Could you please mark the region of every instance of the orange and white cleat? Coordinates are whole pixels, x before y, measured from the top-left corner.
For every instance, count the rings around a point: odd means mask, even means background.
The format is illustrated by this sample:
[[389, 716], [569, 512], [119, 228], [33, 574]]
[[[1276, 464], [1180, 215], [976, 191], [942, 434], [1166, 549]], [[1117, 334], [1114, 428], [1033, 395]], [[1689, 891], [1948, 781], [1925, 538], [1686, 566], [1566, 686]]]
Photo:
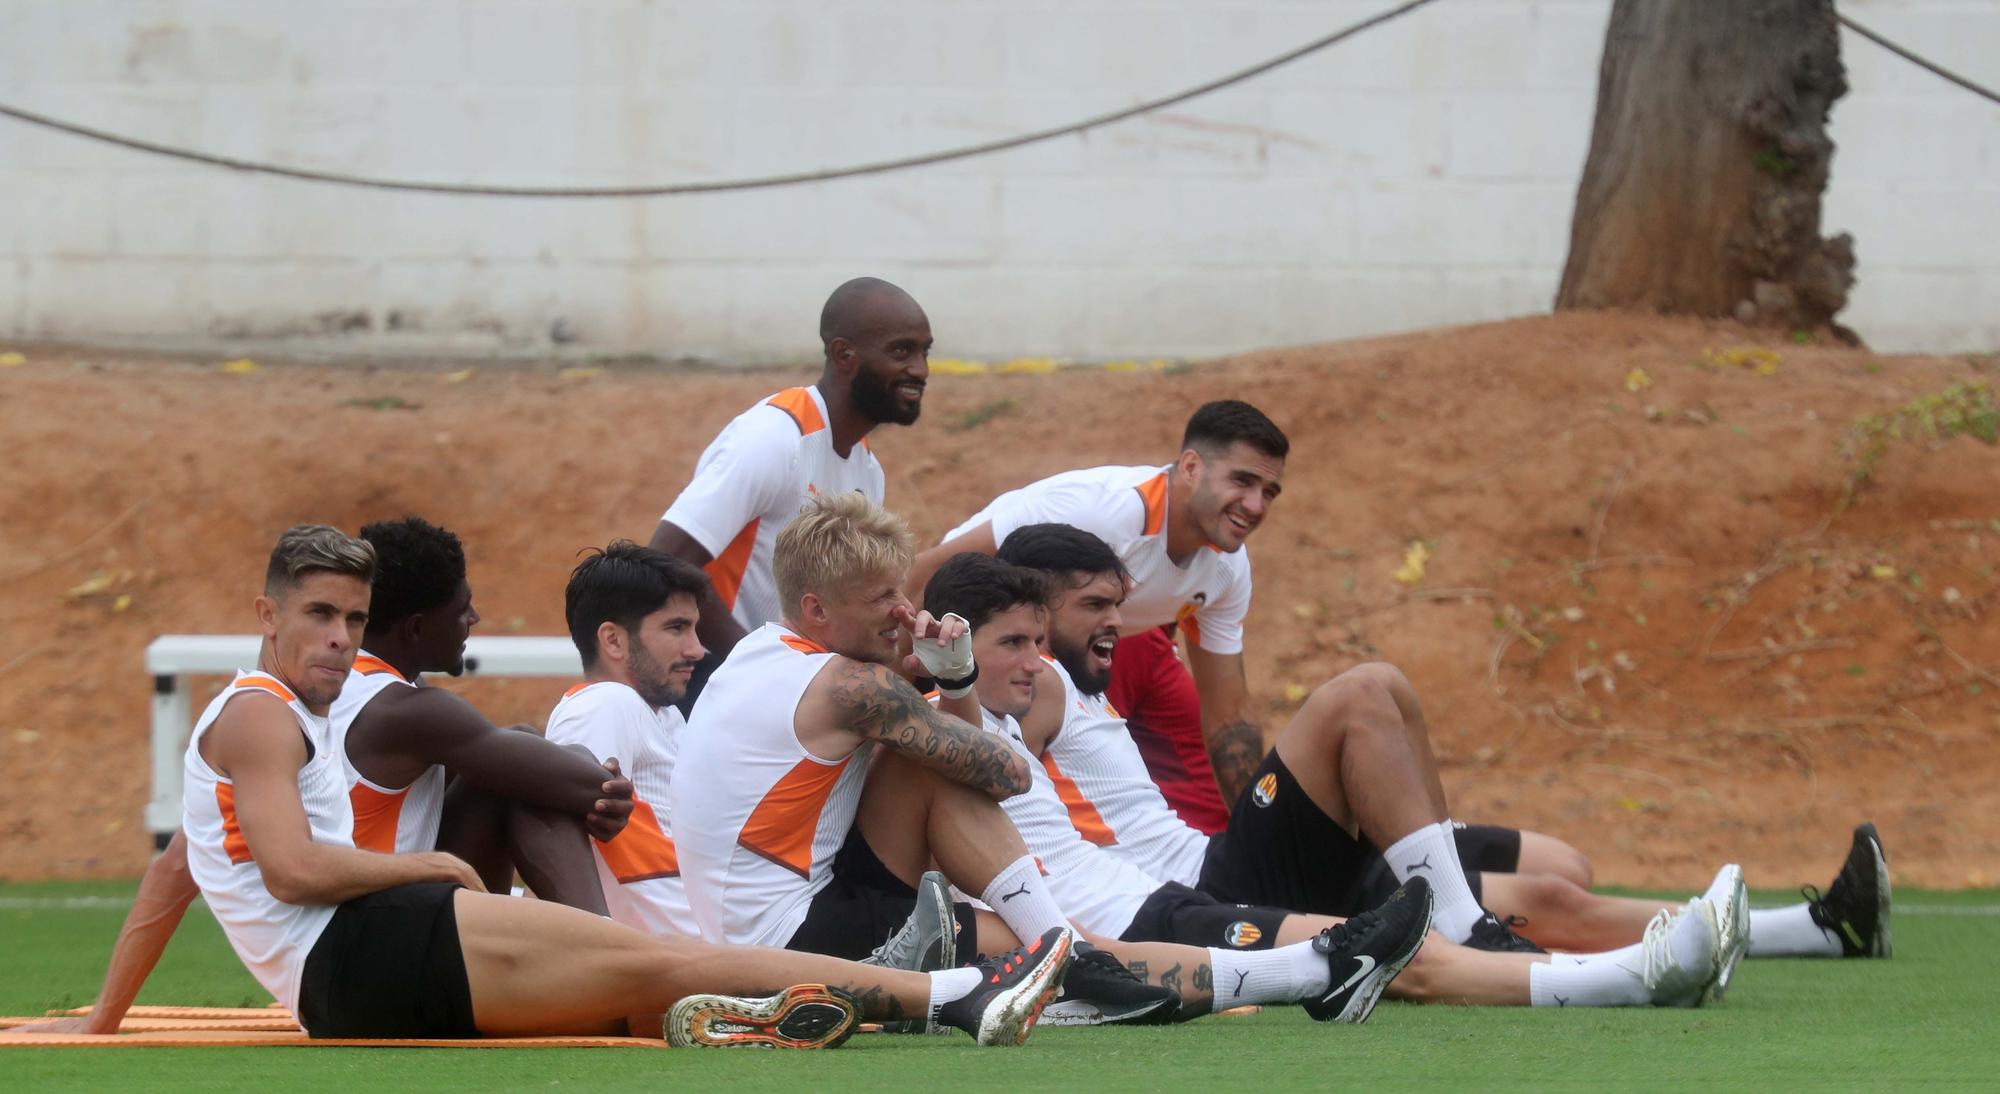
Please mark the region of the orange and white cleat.
[[817, 1049], [833, 1048], [844, 1042], [856, 1029], [859, 1015], [854, 1000], [841, 991], [818, 984], [797, 985], [771, 997], [737, 997], [715, 994], [693, 994], [673, 1004], [665, 1018], [665, 1040], [672, 1047], [727, 1047]]

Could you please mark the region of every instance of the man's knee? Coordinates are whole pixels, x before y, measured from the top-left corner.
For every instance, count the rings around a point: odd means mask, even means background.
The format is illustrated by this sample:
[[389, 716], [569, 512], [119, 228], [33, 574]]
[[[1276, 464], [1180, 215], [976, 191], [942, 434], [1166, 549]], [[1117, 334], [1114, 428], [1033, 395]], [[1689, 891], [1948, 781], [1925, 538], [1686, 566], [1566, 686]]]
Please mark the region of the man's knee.
[[1312, 724], [1345, 728], [1358, 725], [1374, 725], [1380, 723], [1384, 714], [1394, 714], [1398, 709], [1395, 697], [1396, 689], [1410, 686], [1401, 671], [1386, 662], [1370, 662], [1356, 666], [1329, 679], [1312, 692], [1301, 711]]
[[1455, 949], [1433, 930], [1406, 967], [1388, 986], [1387, 994], [1394, 998], [1411, 1002], [1434, 1002], [1450, 998], [1449, 986]]
[[1588, 857], [1576, 848], [1562, 840], [1537, 832], [1523, 831], [1516, 868], [1518, 872], [1547, 874], [1560, 877], [1585, 890], [1590, 889], [1594, 882], [1594, 869]]

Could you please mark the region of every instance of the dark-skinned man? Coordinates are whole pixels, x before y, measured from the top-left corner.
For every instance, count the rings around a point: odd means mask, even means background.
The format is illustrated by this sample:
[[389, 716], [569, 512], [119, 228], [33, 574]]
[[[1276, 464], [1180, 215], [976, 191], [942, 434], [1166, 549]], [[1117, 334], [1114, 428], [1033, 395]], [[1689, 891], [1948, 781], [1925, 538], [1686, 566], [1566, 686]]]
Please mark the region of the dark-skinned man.
[[780, 618], [782, 608], [770, 565], [776, 538], [811, 496], [858, 491], [876, 506], [884, 501], [884, 474], [865, 438], [878, 424], [912, 425], [920, 415], [932, 338], [927, 314], [907, 292], [883, 280], [863, 277], [839, 285], [824, 304], [819, 330], [825, 358], [822, 375], [814, 385], [788, 389], [762, 400], [730, 422], [702, 453], [690, 482], [663, 515], [649, 546], [705, 568], [713, 585], [700, 602], [700, 640], [710, 653], [697, 668], [680, 708], [686, 714], [711, 673], [747, 633]]

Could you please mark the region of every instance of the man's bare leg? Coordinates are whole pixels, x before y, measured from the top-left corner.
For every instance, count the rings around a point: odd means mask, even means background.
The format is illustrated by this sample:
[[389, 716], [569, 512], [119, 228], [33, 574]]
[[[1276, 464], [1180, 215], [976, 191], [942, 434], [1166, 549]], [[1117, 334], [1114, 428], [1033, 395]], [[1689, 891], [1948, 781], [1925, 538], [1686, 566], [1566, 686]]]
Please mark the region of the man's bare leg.
[[1559, 876], [1539, 874], [1501, 874], [1481, 873], [1482, 900], [1487, 907], [1500, 917], [1519, 916], [1526, 920], [1515, 929], [1546, 949], [1585, 952], [1611, 949], [1638, 942], [1653, 917], [1662, 911], [1676, 912], [1685, 902], [1664, 902], [1602, 895], [1590, 892]]
[[764, 996], [798, 983], [823, 983], [856, 997], [864, 1017], [883, 1021], [925, 1015], [929, 1006], [931, 982], [928, 975], [876, 968], [828, 957], [760, 947], [722, 947], [694, 941], [656, 939], [608, 920], [553, 903], [513, 899], [461, 890], [455, 894], [455, 910], [477, 1029], [489, 1036], [600, 1034], [619, 1028], [628, 1016], [658, 1016], [682, 997], [698, 992]]
[[1561, 877], [1586, 890], [1592, 888], [1594, 881], [1594, 869], [1589, 859], [1579, 850], [1561, 839], [1538, 832], [1522, 830], [1520, 851], [1514, 872], [1525, 874], [1547, 874]]
[[[933, 862], [960, 891], [981, 895], [1015, 937], [1036, 937], [1049, 926], [1067, 924], [1050, 896], [1016, 827], [997, 803], [985, 795], [936, 774], [894, 753], [877, 754], [855, 820], [863, 837], [882, 864], [903, 883], [913, 886]], [[999, 937], [987, 938], [988, 917], [980, 917], [980, 937], [972, 941], [979, 953], [997, 953], [1012, 944]], [[1016, 892], [1011, 884], [1003, 895], [988, 895], [1002, 877], [1034, 888], [1032, 892]]]
[[601, 915], [609, 914], [585, 824], [577, 817], [502, 797], [458, 779], [447, 790], [438, 837], [438, 848], [453, 853], [474, 867], [489, 892], [509, 892], [517, 869], [524, 883], [539, 898]]

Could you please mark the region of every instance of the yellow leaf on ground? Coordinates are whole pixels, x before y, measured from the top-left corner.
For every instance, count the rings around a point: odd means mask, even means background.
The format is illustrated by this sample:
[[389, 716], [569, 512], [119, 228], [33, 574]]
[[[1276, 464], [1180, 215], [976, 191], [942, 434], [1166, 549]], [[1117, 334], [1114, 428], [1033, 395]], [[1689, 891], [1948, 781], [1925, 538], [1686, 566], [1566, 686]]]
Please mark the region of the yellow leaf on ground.
[[1042, 374], [1055, 372], [1059, 366], [1055, 359], [1044, 357], [1018, 357], [1003, 363], [998, 370], [1001, 374]]
[[1870, 567], [1870, 575], [1876, 579], [1893, 580], [1897, 575], [1897, 571], [1894, 566], [1877, 564]]
[[1285, 685], [1283, 695], [1287, 703], [1301, 703], [1310, 693], [1310, 689], [1301, 684], [1294, 683]]
[[603, 370], [597, 367], [582, 366], [561, 369], [557, 374], [558, 378], [573, 381], [591, 378], [600, 374]]
[[1649, 374], [1642, 368], [1635, 367], [1626, 375], [1624, 383], [1626, 390], [1630, 392], [1638, 392], [1653, 385], [1653, 381]]
[[120, 594], [113, 602], [111, 607], [114, 612], [124, 612], [131, 606], [133, 599], [130, 594]]
[[1423, 580], [1430, 551], [1422, 541], [1413, 541], [1407, 548], [1403, 563], [1392, 575], [1393, 580], [1404, 585], [1416, 585]]
[[8, 351], [10, 352], [0, 352], [0, 367], [18, 367], [26, 364], [27, 358], [23, 353]]
[[987, 372], [989, 367], [984, 361], [938, 358], [929, 361], [929, 367], [932, 372], [944, 375], [977, 375]]
[[471, 378], [476, 371], [472, 368], [467, 368], [446, 374], [443, 378], [445, 382], [453, 384], [463, 383]]
[[219, 367], [221, 371], [227, 374], [238, 375], [252, 374], [260, 371], [260, 367], [254, 360], [247, 358], [239, 358], [222, 363]]

